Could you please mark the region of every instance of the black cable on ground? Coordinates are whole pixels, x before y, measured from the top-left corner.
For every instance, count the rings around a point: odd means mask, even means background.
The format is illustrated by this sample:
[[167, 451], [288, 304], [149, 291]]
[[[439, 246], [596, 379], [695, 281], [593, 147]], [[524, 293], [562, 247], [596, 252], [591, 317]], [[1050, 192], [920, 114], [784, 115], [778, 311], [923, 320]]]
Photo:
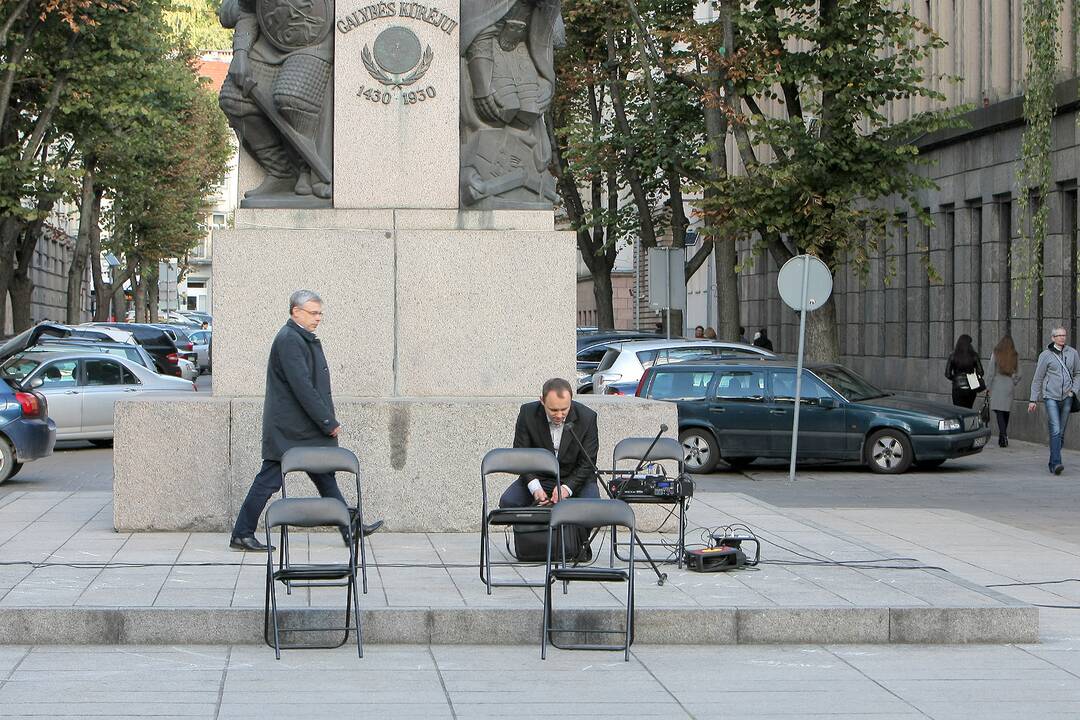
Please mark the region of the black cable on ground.
[[1080, 582], [1080, 578], [1067, 578], [1065, 579], [1031, 582], [1019, 582], [992, 584], [986, 585], [984, 586], [990, 588], [997, 587], [1033, 586], [1060, 584], [1071, 582]]

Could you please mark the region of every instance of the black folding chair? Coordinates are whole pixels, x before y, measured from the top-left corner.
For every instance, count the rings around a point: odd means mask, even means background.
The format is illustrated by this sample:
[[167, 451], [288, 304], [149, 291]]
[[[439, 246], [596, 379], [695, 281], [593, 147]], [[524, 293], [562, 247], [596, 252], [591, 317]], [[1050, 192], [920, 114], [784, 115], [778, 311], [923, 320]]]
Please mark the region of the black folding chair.
[[480, 558], [479, 566], [480, 576], [490, 596], [493, 587], [542, 587], [542, 583], [525, 581], [496, 581], [492, 579], [490, 541], [490, 526], [511, 526], [519, 524], [547, 524], [552, 510], [548, 507], [497, 508], [489, 510], [489, 498], [487, 484], [488, 475], [499, 473], [518, 475], [533, 473], [551, 475], [559, 482], [559, 466], [555, 455], [547, 450], [535, 448], [502, 448], [489, 451], [482, 460], [481, 473], [481, 487], [483, 492]]
[[[619, 471], [619, 462], [627, 460], [643, 464], [668, 460], [677, 462], [678, 478], [683, 478], [685, 451], [681, 444], [673, 438], [658, 438], [654, 443], [654, 438], [625, 438], [617, 443], [613, 451], [613, 477], [631, 474], [631, 470]], [[677, 511], [678, 529], [678, 537], [676, 548], [678, 567], [683, 568], [685, 549], [686, 509], [686, 497], [681, 495], [673, 497], [621, 497], [616, 493], [613, 497], [632, 503], [674, 505]], [[627, 559], [619, 554], [619, 548], [631, 543], [618, 543], [617, 538], [617, 530], [613, 526], [611, 553], [622, 561]], [[662, 547], [670, 550], [670, 546], [662, 542], [641, 543], [648, 547]]]
[[[264, 614], [264, 641], [275, 648], [275, 656], [280, 659], [280, 649], [338, 648], [346, 643], [351, 631], [355, 629], [359, 657], [363, 657], [363, 652], [356, 570], [356, 543], [349, 542], [349, 559], [347, 563], [297, 564], [287, 563], [275, 571], [270, 541], [273, 528], [300, 527], [337, 527], [351, 537], [353, 530], [349, 510], [345, 504], [336, 498], [290, 498], [276, 500], [266, 509], [265, 526], [267, 551]], [[302, 627], [281, 629], [276, 594], [276, 582], [337, 580], [339, 585], [347, 587], [345, 622], [344, 627]], [[335, 644], [303, 644], [281, 645], [280, 636], [283, 632], [327, 632], [344, 631], [343, 639]], [[273, 627], [272, 643], [269, 635], [271, 619]], [[355, 604], [355, 616], [351, 626], [352, 609]]]
[[[552, 509], [548, 534], [548, 561], [546, 565], [541, 659], [546, 659], [546, 650], [548, 643], [560, 649], [609, 650], [623, 650], [625, 660], [629, 661], [629, 648], [633, 641], [634, 597], [634, 543], [630, 543], [630, 551], [627, 568], [584, 567], [567, 565], [564, 544], [560, 559], [554, 565], [550, 556], [555, 534], [568, 524], [589, 528], [614, 527], [621, 526], [627, 528], [633, 541], [635, 530], [635, 516], [629, 505], [619, 500], [584, 498], [570, 498], [560, 502]], [[599, 629], [588, 627], [555, 627], [552, 584], [558, 581], [568, 584], [575, 581], [598, 582], [624, 582], [628, 585], [624, 629]], [[565, 633], [585, 634], [590, 633], [624, 635], [623, 645], [578, 643], [558, 644], [556, 637]]]
[[[362, 530], [363, 526], [362, 499], [359, 462], [355, 454], [343, 447], [297, 447], [286, 451], [281, 460], [282, 486], [281, 493], [283, 498], [287, 497], [285, 479], [290, 472], [326, 473], [347, 472], [352, 474], [355, 480], [357, 503], [355, 507], [349, 507], [352, 532], [352, 546], [358, 546], [361, 572], [363, 593], [367, 594], [368, 590], [365, 543]], [[287, 566], [288, 548], [288, 529], [282, 526], [280, 539], [281, 549], [279, 567]], [[317, 587], [336, 586], [342, 583], [294, 583], [290, 581], [285, 583], [288, 595], [294, 587]]]

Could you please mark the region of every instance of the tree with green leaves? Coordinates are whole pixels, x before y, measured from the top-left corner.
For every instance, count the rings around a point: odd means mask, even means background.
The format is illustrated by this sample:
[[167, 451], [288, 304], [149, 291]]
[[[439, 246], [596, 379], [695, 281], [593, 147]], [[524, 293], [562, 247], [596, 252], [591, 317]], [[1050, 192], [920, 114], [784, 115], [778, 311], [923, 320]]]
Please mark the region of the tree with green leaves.
[[[0, 17], [0, 51], [5, 61], [0, 111], [0, 299], [11, 293], [15, 329], [22, 329], [30, 323], [30, 263], [47, 215], [61, 197], [71, 198], [79, 208], [80, 224], [73, 261], [69, 269], [67, 321], [79, 320], [81, 290], [88, 262], [92, 266], [100, 319], [108, 311], [106, 299], [130, 280], [144, 286], [162, 258], [181, 257], [202, 237], [203, 200], [224, 175], [231, 152], [227, 126], [212, 95], [195, 74], [192, 52], [166, 21], [167, 0], [145, 0], [139, 3], [100, 0], [44, 1], [21, 0]], [[124, 259], [127, 269], [108, 288], [101, 276], [100, 258], [102, 222], [114, 224], [124, 212], [137, 214], [135, 223], [120, 222], [121, 237], [108, 240], [108, 248]], [[110, 208], [103, 218], [102, 203]]]
[[[727, 109], [744, 172], [725, 176], [717, 183], [704, 211], [722, 216], [724, 224], [754, 238], [756, 252], [768, 252], [779, 266], [797, 253], [813, 253], [833, 269], [846, 262], [865, 276], [869, 258], [877, 252], [892, 212], [879, 202], [897, 195], [922, 216], [915, 194], [935, 184], [917, 171], [921, 161], [913, 140], [926, 133], [957, 124], [962, 108], [919, 113], [898, 122], [890, 122], [883, 112], [887, 104], [912, 98], [944, 99], [930, 87], [923, 60], [945, 45], [942, 38], [908, 11], [885, 0], [753, 0], [733, 7], [734, 43], [731, 54], [733, 101]], [[807, 318], [807, 355], [819, 361], [835, 361], [840, 357], [835, 306], [831, 300]]]

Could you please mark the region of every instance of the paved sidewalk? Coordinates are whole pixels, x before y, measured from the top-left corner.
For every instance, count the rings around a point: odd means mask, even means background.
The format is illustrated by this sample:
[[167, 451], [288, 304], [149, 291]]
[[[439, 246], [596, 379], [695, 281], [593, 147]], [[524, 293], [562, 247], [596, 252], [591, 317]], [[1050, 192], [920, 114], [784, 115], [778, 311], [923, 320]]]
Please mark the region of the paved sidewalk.
[[[704, 529], [741, 522], [762, 535], [766, 564], [745, 571], [702, 575], [663, 565], [669, 579], [661, 588], [647, 565], [638, 565], [636, 596], [641, 642], [731, 643], [736, 642], [894, 642], [1017, 641], [1037, 638], [1037, 612], [1004, 595], [934, 569], [901, 569], [920, 565], [918, 555], [896, 556], [810, 521], [738, 495], [704, 493], [693, 499], [688, 542], [699, 542]], [[98, 492], [13, 492], [0, 497], [0, 629], [17, 642], [174, 642], [258, 642], [264, 598], [265, 554], [232, 552], [223, 533], [116, 533], [112, 528], [110, 494]], [[488, 596], [477, 574], [478, 536], [474, 534], [378, 534], [370, 538], [369, 593], [360, 601], [376, 642], [515, 642], [534, 639], [543, 597], [537, 588], [503, 588]], [[290, 543], [295, 561], [341, 561], [346, 552], [335, 533], [294, 534]], [[578, 583], [559, 606], [605, 610], [621, 606], [625, 589], [620, 586]], [[340, 589], [306, 588], [279, 596], [282, 608], [342, 608], [344, 593]], [[543, 567], [496, 567], [497, 575], [540, 580]], [[607, 558], [607, 548], [599, 538], [594, 547], [601, 562]], [[821, 561], [851, 561], [841, 568]], [[510, 559], [499, 548], [495, 559]]]
[[349, 650], [285, 652], [280, 662], [265, 648], [253, 646], [123, 647], [0, 647], [0, 707], [5, 720], [45, 716], [53, 718], [129, 717], [243, 719], [377, 717], [425, 720], [444, 718], [728, 718], [742, 720], [800, 720], [806, 718], [886, 720], [1073, 720], [1080, 715], [1080, 654], [1073, 640], [1030, 646], [742, 646], [719, 648], [636, 646], [628, 664], [615, 654], [554, 651], [542, 662], [535, 647], [423, 646], [369, 646], [362, 660]]

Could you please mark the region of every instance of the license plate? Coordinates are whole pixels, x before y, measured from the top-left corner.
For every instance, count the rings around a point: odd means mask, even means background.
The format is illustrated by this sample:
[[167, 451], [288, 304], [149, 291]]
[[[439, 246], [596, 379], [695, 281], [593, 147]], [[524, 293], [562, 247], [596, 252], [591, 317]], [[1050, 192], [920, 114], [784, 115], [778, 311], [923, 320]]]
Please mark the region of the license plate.
[[986, 437], [980, 437], [975, 439], [973, 446], [975, 448], [980, 448], [986, 445], [987, 439]]

